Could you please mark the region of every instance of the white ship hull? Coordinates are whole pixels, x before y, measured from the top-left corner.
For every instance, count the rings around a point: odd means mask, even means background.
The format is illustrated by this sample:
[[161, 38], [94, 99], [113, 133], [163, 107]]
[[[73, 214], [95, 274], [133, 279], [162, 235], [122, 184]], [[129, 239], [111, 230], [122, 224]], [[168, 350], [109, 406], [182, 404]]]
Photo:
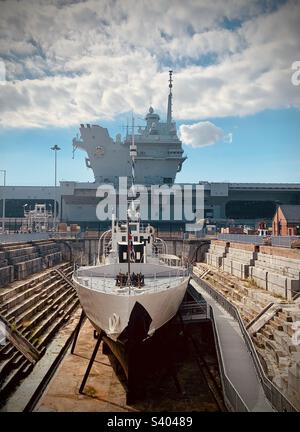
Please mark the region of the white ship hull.
[[114, 293], [107, 293], [95, 290], [84, 286], [75, 279], [74, 281], [81, 304], [87, 316], [97, 330], [103, 330], [110, 339], [116, 340], [123, 330], [127, 327], [132, 310], [137, 302], [144, 307], [152, 319], [148, 333], [149, 337], [151, 335], [175, 316], [184, 297], [188, 285], [189, 277], [181, 277], [179, 281], [166, 289], [152, 289], [147, 292], [147, 290], [135, 290], [129, 294], [117, 295]]

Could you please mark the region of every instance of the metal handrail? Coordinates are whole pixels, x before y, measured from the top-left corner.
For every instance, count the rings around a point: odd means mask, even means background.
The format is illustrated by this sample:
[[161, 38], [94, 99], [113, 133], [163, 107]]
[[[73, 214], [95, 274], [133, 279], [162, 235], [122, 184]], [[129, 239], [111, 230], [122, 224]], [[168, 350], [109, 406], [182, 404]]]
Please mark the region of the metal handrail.
[[[95, 291], [99, 292], [99, 291], [103, 292], [102, 289], [97, 289], [97, 285], [95, 288], [95, 282], [98, 277], [92, 276], [88, 276], [84, 284], [79, 280], [77, 275], [73, 273], [72, 277], [72, 281], [85, 288]], [[172, 285], [170, 278], [170, 276], [164, 278], [165, 280], [163, 281], [164, 285], [160, 284], [159, 287], [159, 291], [164, 291], [174, 287], [174, 280]], [[158, 288], [158, 284], [152, 286], [147, 286], [135, 287], [133, 288], [138, 288], [139, 292], [142, 293], [146, 292], [149, 293], [157, 292]], [[131, 291], [132, 285], [125, 285], [127, 286], [118, 287], [126, 290], [121, 294], [125, 294], [129, 292], [129, 296], [135, 293]], [[105, 293], [107, 292], [106, 287], [106, 281], [107, 275], [103, 274], [100, 278], [104, 280], [103, 288]], [[156, 282], [156, 273], [152, 277]], [[184, 280], [184, 276], [181, 276], [181, 281]], [[89, 280], [90, 284], [87, 284], [87, 279]], [[113, 277], [109, 277], [109, 279], [114, 279]], [[175, 281], [176, 285], [179, 281]], [[116, 292], [113, 293], [116, 294]]]
[[267, 398], [278, 411], [298, 412], [296, 408], [270, 380], [266, 375], [250, 336], [246, 329], [238, 309], [231, 303], [225, 297], [206, 282], [200, 279], [193, 273], [193, 277], [200, 286], [205, 290], [231, 315], [237, 320], [245, 342], [253, 360], [257, 374], [262, 385]]
[[164, 250], [164, 254], [167, 254], [168, 252], [168, 248], [166, 243], [162, 238], [158, 237], [156, 237], [156, 240], [160, 241], [162, 243]]
[[[172, 274], [168, 269], [164, 272], [155, 273], [147, 275], [144, 275], [145, 279], [154, 279], [158, 277], [163, 277], [167, 278], [174, 277], [180, 277], [189, 276], [189, 269], [185, 269], [180, 272], [179, 271], [174, 269], [174, 273]], [[105, 273], [93, 274], [92, 275], [84, 274], [81, 275], [80, 272], [85, 272], [86, 270], [79, 268], [78, 269], [74, 269], [74, 275], [76, 278], [85, 277], [91, 278], [89, 277], [96, 278], [107, 278], [109, 277], [113, 279], [117, 276], [115, 275], [111, 275], [111, 276]]]
[[111, 229], [108, 230], [103, 232], [99, 238], [98, 242], [97, 257], [97, 262], [99, 265], [100, 261], [100, 257], [101, 247], [101, 242], [103, 238], [107, 233], [111, 232]]

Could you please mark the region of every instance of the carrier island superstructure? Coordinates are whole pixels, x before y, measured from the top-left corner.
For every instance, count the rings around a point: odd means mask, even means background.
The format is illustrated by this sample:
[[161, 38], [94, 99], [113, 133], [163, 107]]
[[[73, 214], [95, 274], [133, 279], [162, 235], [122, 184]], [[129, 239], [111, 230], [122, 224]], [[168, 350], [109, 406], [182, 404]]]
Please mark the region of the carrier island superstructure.
[[[146, 123], [145, 127], [138, 126], [137, 133], [134, 132], [134, 140], [137, 146], [136, 169], [135, 175], [136, 179], [136, 183], [142, 184], [147, 186], [155, 184], [174, 184], [176, 175], [181, 169], [182, 165], [186, 158], [183, 154], [182, 144], [177, 135], [176, 123], [172, 120], [172, 70], [169, 73], [169, 90], [167, 110], [167, 122], [161, 122], [159, 116], [151, 106], [145, 118]], [[119, 177], [131, 177], [131, 166], [129, 158], [129, 147], [133, 137], [128, 132], [128, 127], [125, 139], [122, 141], [120, 133], [117, 135], [115, 141], [110, 137], [107, 129], [97, 125], [81, 124], [80, 129], [80, 138], [73, 138], [73, 147], [75, 151], [79, 147], [87, 152], [86, 165], [93, 170], [95, 180], [95, 184], [109, 183], [117, 186]]]

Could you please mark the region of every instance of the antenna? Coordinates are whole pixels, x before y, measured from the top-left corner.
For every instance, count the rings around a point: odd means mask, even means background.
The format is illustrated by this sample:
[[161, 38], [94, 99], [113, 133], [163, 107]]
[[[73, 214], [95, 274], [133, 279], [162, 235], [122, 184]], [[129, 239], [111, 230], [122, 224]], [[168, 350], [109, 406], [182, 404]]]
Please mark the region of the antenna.
[[168, 128], [170, 128], [172, 121], [172, 89], [173, 85], [172, 84], [172, 77], [173, 71], [171, 70], [169, 70], [169, 92], [168, 99], [167, 116], [167, 122]]
[[[134, 125], [134, 117], [132, 113], [132, 133], [131, 138], [132, 138], [130, 146], [131, 165], [132, 167], [132, 184], [134, 190], [134, 188], [135, 182], [135, 159], [137, 155], [137, 148], [135, 144]], [[134, 191], [133, 189], [133, 193]]]
[[173, 71], [171, 70], [169, 70], [169, 84], [170, 92], [171, 94], [172, 82], [172, 77]]

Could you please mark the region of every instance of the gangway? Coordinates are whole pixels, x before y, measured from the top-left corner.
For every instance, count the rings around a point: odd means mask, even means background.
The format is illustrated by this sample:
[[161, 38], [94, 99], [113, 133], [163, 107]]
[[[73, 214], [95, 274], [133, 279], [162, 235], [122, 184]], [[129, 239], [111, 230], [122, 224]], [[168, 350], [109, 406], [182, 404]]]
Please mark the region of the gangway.
[[258, 376], [250, 353], [246, 345], [241, 331], [238, 322], [200, 285], [201, 281], [194, 278], [190, 282], [193, 288], [204, 298], [208, 305], [212, 308], [213, 314], [214, 327], [216, 335], [217, 352], [219, 353], [219, 358], [225, 402], [230, 409], [234, 411], [256, 411], [267, 412], [274, 411], [271, 404], [266, 397], [262, 386]]

